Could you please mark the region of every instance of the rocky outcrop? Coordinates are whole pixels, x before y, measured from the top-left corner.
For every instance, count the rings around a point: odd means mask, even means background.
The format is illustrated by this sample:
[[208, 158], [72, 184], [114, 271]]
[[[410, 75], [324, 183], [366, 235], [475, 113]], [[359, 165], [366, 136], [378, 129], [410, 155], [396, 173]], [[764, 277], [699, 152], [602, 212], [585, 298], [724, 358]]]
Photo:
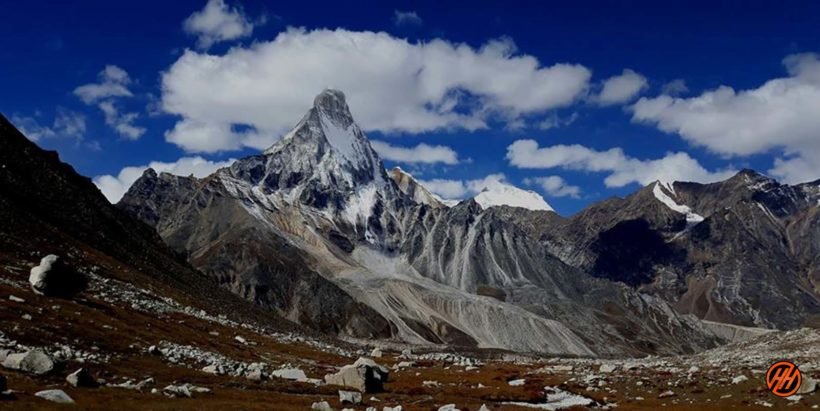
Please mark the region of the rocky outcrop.
[[677, 311], [715, 322], [754, 327], [789, 329], [815, 322], [820, 315], [820, 291], [818, 287], [817, 248], [820, 224], [818, 202], [820, 191], [817, 184], [785, 185], [751, 170], [744, 170], [728, 180], [711, 184], [683, 183], [654, 183], [624, 199], [614, 198], [591, 206], [569, 219], [544, 221], [536, 226], [522, 217], [516, 223], [538, 234], [542, 245], [565, 262], [599, 277], [624, 283], [640, 290], [658, 295], [674, 305]]

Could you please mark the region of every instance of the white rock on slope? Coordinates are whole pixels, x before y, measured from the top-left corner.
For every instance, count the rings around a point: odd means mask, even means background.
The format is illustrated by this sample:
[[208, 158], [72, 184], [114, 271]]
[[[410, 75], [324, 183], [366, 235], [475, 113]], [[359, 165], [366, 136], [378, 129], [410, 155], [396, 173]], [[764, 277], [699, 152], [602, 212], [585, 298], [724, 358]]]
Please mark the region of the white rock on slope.
[[39, 265], [32, 268], [30, 272], [29, 282], [34, 292], [42, 295], [47, 287], [48, 275], [52, 268], [53, 264], [55, 264], [59, 257], [55, 255], [51, 254], [42, 258]]

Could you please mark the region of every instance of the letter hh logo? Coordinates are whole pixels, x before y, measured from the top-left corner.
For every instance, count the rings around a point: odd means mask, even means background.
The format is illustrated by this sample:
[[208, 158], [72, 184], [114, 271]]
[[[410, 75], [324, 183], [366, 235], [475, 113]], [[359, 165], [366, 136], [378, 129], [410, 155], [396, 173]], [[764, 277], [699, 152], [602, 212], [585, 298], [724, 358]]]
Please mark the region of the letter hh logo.
[[781, 397], [787, 397], [793, 395], [800, 388], [802, 381], [802, 377], [798, 368], [795, 364], [788, 361], [781, 361], [772, 365], [769, 369], [766, 375], [766, 380], [767, 386], [772, 393]]

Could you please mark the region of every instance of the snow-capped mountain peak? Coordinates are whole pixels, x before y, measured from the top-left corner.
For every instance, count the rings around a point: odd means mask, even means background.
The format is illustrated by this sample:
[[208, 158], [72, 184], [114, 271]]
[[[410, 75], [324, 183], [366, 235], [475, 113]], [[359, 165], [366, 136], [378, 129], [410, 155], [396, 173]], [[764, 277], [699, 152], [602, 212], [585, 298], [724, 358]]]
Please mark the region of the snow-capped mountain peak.
[[482, 191], [473, 198], [482, 208], [486, 210], [491, 207], [504, 205], [529, 209], [532, 210], [555, 211], [540, 195], [533, 191], [529, 190], [524, 190], [509, 184], [499, 181], [494, 181], [489, 183]]

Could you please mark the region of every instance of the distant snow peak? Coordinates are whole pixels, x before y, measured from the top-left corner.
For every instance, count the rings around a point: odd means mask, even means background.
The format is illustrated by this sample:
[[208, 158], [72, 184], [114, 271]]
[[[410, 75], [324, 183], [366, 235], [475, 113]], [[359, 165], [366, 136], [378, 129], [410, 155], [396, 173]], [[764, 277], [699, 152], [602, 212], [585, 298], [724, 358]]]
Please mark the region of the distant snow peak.
[[671, 194], [676, 196], [671, 183], [664, 183], [658, 180], [653, 187], [653, 195], [661, 202], [674, 211], [686, 215], [687, 227], [697, 224], [704, 220], [702, 216], [693, 212], [689, 206], [677, 204], [668, 194], [664, 192], [662, 187], [665, 187]]
[[508, 206], [517, 207], [533, 210], [555, 211], [540, 195], [533, 191], [521, 189], [501, 181], [493, 181], [486, 186], [481, 192], [474, 197], [474, 200], [485, 210], [491, 207], [504, 205]]

